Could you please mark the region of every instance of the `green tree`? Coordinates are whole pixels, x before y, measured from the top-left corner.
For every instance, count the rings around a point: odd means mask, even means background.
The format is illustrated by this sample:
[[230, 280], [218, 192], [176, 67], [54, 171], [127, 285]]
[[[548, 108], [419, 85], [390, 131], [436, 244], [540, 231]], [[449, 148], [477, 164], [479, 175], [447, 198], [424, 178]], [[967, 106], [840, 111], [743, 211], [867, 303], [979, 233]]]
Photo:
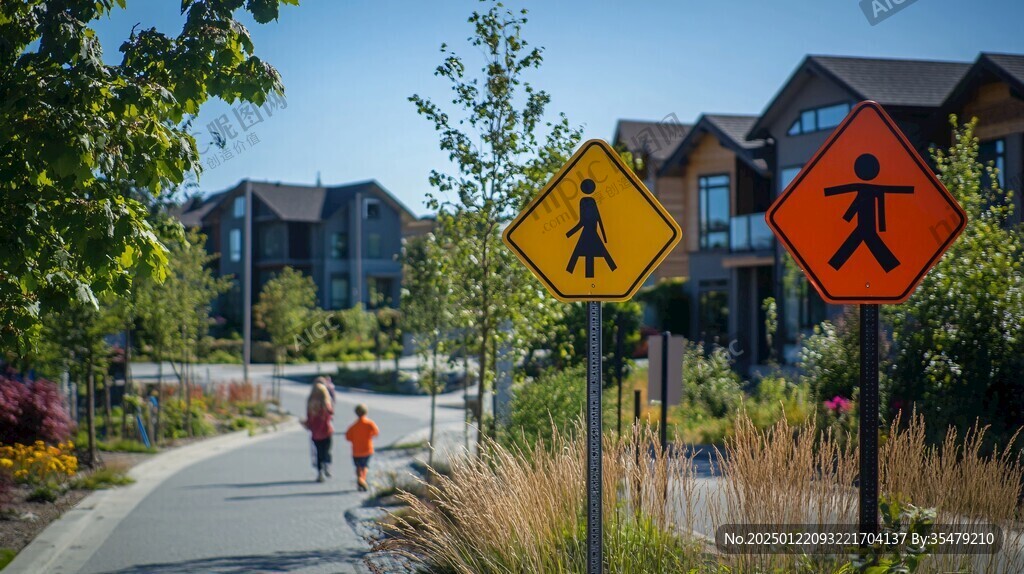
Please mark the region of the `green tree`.
[[897, 407], [916, 408], [929, 422], [939, 440], [950, 424], [964, 431], [978, 420], [991, 426], [991, 439], [1003, 442], [1024, 422], [1024, 395], [1021, 391], [1020, 375], [1024, 370], [1024, 243], [1020, 226], [1010, 224], [1013, 207], [1012, 193], [1001, 189], [994, 168], [978, 162], [978, 141], [974, 134], [975, 121], [959, 126], [953, 116], [954, 140], [948, 152], [934, 151], [935, 163], [940, 179], [967, 212], [967, 227], [906, 303], [885, 308], [894, 329], [894, 356], [892, 397]]
[[265, 330], [274, 349], [275, 369], [279, 370], [289, 347], [295, 348], [297, 342], [303, 337], [306, 330], [320, 319], [322, 312], [317, 305], [316, 285], [310, 277], [290, 267], [284, 267], [276, 276], [267, 281], [260, 293], [258, 303], [252, 307], [257, 326]]
[[[158, 363], [158, 427], [163, 398], [163, 360], [170, 359], [177, 374], [183, 399], [189, 407], [191, 402], [189, 366], [193, 357], [197, 356], [197, 347], [208, 332], [212, 300], [230, 288], [231, 282], [229, 278], [216, 278], [208, 265], [216, 256], [205, 252], [205, 235], [191, 229], [182, 238], [169, 240], [169, 272], [165, 280], [161, 282], [151, 279], [140, 282], [134, 293], [134, 310], [143, 331], [143, 338], [152, 346], [154, 358]], [[186, 430], [191, 433], [190, 409], [186, 409]], [[157, 427], [156, 437], [162, 436]]]
[[71, 381], [85, 391], [86, 401], [87, 457], [89, 467], [97, 464], [95, 405], [96, 400], [97, 376], [102, 377], [104, 386], [109, 384], [104, 375], [107, 371], [110, 348], [105, 339], [107, 335], [120, 331], [124, 324], [125, 303], [111, 295], [104, 295], [96, 306], [77, 301], [60, 310], [51, 310], [43, 318], [39, 349], [41, 356], [50, 358], [49, 362], [39, 365], [43, 371], [56, 375], [66, 370]]
[[[452, 278], [446, 270], [444, 252], [433, 233], [408, 240], [403, 247], [403, 280], [402, 303], [405, 329], [412, 334], [417, 353], [426, 360], [430, 360], [430, 367], [420, 375], [420, 387], [431, 396], [431, 412], [429, 442], [432, 447], [435, 440], [436, 396], [444, 390], [445, 385], [439, 366], [439, 355], [447, 351], [446, 347], [453, 327], [453, 295]], [[428, 464], [433, 464], [433, 448], [430, 449]]]
[[[147, 219], [146, 207], [127, 190], [134, 187], [154, 194], [183, 182], [187, 174], [201, 172], [196, 142], [188, 126], [206, 100], [213, 96], [231, 103], [241, 101], [263, 104], [269, 92], [283, 92], [278, 71], [257, 57], [248, 31], [233, 15], [243, 7], [243, 0], [181, 0], [185, 23], [179, 35], [168, 35], [152, 28], [132, 33], [120, 47], [123, 57], [118, 65], [105, 64], [99, 39], [91, 23], [125, 4], [125, 0], [21, 1], [0, 3], [0, 131], [0, 258], [0, 348], [25, 347], [39, 330], [41, 316], [79, 302], [96, 307], [99, 293], [127, 294], [135, 276], [164, 276], [167, 252]], [[280, 4], [296, 4], [298, 0], [247, 0], [244, 9], [259, 23], [276, 20]]]
[[467, 43], [483, 57], [480, 76], [469, 77], [465, 60], [443, 44], [441, 48], [444, 60], [434, 73], [449, 82], [453, 94], [449, 110], [418, 94], [410, 97], [418, 112], [431, 122], [440, 136], [439, 145], [456, 167], [452, 174], [433, 169], [429, 179], [434, 191], [428, 194], [428, 206], [438, 212], [437, 234], [445, 247], [451, 274], [459, 279], [453, 291], [458, 303], [457, 325], [465, 330], [466, 347], [477, 357], [481, 399], [489, 394], [495, 375], [495, 360], [499, 350], [508, 346], [521, 351], [529, 347], [524, 343], [543, 333], [558, 314], [558, 308], [501, 243], [499, 229], [557, 169], [579, 139], [580, 131], [571, 127], [563, 114], [556, 123], [543, 121], [550, 95], [534, 88], [524, 79], [524, 73], [541, 67], [542, 49], [530, 47], [521, 34], [527, 11], [514, 12], [493, 1], [487, 12], [475, 11], [468, 20], [474, 31]]

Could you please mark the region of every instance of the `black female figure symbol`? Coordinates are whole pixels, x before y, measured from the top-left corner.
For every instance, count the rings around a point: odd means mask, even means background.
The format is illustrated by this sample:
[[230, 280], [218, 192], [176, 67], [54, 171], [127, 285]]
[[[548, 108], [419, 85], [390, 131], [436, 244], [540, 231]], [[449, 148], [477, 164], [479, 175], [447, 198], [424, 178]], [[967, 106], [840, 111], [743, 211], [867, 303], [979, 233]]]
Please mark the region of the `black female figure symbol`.
[[567, 272], [572, 274], [580, 257], [585, 258], [585, 277], [594, 278], [594, 259], [599, 257], [605, 260], [611, 271], [615, 271], [616, 266], [606, 246], [608, 240], [606, 231], [602, 221], [596, 200], [590, 196], [597, 187], [592, 179], [585, 179], [580, 186], [582, 192], [588, 196], [581, 198], [579, 206], [579, 222], [565, 234], [567, 238], [580, 231], [580, 234], [567, 266]]

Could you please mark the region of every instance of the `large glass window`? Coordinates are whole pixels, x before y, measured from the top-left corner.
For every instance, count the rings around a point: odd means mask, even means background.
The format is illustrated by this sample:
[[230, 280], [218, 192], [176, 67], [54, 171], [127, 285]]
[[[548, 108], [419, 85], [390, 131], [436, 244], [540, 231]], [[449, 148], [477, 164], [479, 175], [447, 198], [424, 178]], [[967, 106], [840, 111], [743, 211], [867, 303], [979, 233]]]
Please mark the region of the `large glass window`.
[[332, 309], [347, 309], [350, 305], [350, 288], [348, 276], [341, 275], [331, 277], [330, 290], [330, 304]]
[[727, 249], [729, 240], [730, 196], [730, 180], [729, 175], [699, 176], [699, 237], [701, 249]]
[[330, 245], [331, 251], [331, 257], [335, 259], [344, 259], [348, 258], [348, 236], [347, 232], [336, 232], [331, 234], [331, 241]]
[[285, 236], [286, 230], [285, 226], [279, 223], [269, 223], [258, 226], [258, 237], [259, 253], [262, 258], [273, 259], [279, 259], [284, 257], [285, 253]]
[[245, 196], [238, 196], [234, 198], [233, 205], [233, 216], [236, 218], [240, 218], [244, 217], [245, 211]]
[[237, 262], [241, 260], [242, 248], [241, 249], [242, 242], [241, 229], [231, 229], [229, 233], [229, 244], [230, 260], [233, 262]]
[[850, 105], [846, 102], [803, 111], [800, 115], [791, 125], [787, 133], [792, 136], [826, 130], [838, 126], [850, 111]]
[[[1006, 155], [1006, 148], [1004, 139], [998, 139], [980, 143], [979, 148], [979, 161], [986, 166], [991, 163], [998, 171], [997, 178], [1001, 190], [1005, 184], [1005, 175], [1004, 175]], [[990, 187], [991, 181], [986, 172], [983, 176], [983, 183], [986, 190]]]
[[380, 258], [382, 253], [381, 248], [381, 235], [378, 233], [369, 233], [367, 236], [365, 257], [370, 258]]
[[712, 343], [716, 342], [721, 345], [725, 345], [728, 332], [729, 311], [728, 306], [728, 282], [723, 280], [715, 280], [713, 281], [701, 281], [699, 285], [699, 331], [701, 339], [707, 343]]
[[392, 278], [386, 277], [367, 277], [368, 308], [375, 309], [391, 305], [393, 301], [393, 290], [394, 282]]
[[789, 185], [797, 176], [802, 168], [802, 166], [793, 166], [782, 168], [780, 175], [780, 185], [781, 183], [780, 191], [785, 190]]
[[381, 203], [378, 199], [365, 199], [364, 210], [364, 219], [371, 220], [379, 219], [381, 215]]

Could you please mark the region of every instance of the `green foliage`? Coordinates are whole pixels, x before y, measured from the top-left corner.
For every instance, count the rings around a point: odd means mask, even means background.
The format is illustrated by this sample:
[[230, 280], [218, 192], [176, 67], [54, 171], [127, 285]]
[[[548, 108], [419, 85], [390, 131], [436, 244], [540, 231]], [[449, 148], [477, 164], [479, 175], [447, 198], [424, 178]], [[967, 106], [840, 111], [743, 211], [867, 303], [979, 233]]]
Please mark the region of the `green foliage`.
[[164, 281], [147, 280], [138, 284], [134, 292], [134, 308], [141, 331], [139, 338], [153, 347], [155, 360], [174, 358], [184, 362], [197, 357], [200, 344], [206, 339], [209, 328], [211, 306], [213, 299], [230, 288], [230, 280], [226, 278], [216, 278], [208, 265], [216, 256], [207, 253], [205, 247], [206, 237], [195, 230], [189, 230], [182, 239], [171, 241], [167, 276]]
[[[860, 352], [859, 311], [857, 306], [846, 306], [842, 315], [835, 322], [825, 321], [815, 327], [812, 335], [804, 339], [800, 354], [800, 366], [803, 372], [802, 379], [810, 384], [815, 400], [820, 402], [832, 399], [837, 396], [849, 399], [854, 396], [855, 389], [859, 386], [860, 364]], [[882, 336], [879, 342], [880, 368], [880, 387], [884, 392], [889, 386], [887, 372], [889, 362], [887, 358], [889, 347], [886, 337]]]
[[683, 389], [685, 398], [691, 403], [702, 405], [713, 417], [722, 417], [738, 408], [743, 397], [740, 378], [732, 368], [728, 350], [715, 345], [707, 354], [702, 343], [688, 342], [683, 361]]
[[[619, 303], [602, 303], [602, 348], [604, 359], [604, 380], [608, 385], [614, 382], [613, 375], [616, 366], [614, 362], [616, 330], [621, 328], [623, 335], [623, 375], [628, 378], [633, 365], [631, 354], [640, 342], [640, 329], [642, 321], [642, 307], [635, 300]], [[541, 344], [554, 354], [552, 364], [557, 367], [585, 365], [588, 350], [587, 333], [587, 316], [585, 303], [573, 303], [566, 306], [565, 315], [553, 328], [550, 336]]]
[[534, 380], [522, 382], [516, 387], [510, 406], [509, 422], [501, 438], [507, 444], [512, 444], [528, 451], [539, 441], [548, 445], [555, 434], [566, 436], [584, 413], [586, 382], [585, 370], [579, 366], [562, 370], [550, 370]]
[[[135, 31], [120, 45], [121, 63], [105, 64], [99, 39], [91, 24], [124, 4], [123, 0], [54, 3], [41, 0], [27, 0], [0, 4], [0, 102], [0, 205], [0, 322], [0, 349], [26, 348], [38, 333], [42, 316], [77, 305], [94, 307], [103, 293], [127, 295], [135, 277], [162, 278], [166, 272], [167, 250], [147, 220], [147, 207], [131, 190], [143, 190], [151, 197], [182, 183], [188, 174], [202, 171], [196, 144], [188, 126], [206, 100], [213, 96], [231, 103], [241, 100], [262, 104], [269, 92], [283, 92], [278, 71], [257, 57], [248, 31], [233, 15], [244, 3], [182, 1], [185, 24], [177, 36], [170, 36], [153, 28]], [[276, 17], [279, 3], [295, 4], [297, 0], [250, 0], [245, 7], [260, 23]]]
[[190, 436], [199, 437], [213, 435], [216, 429], [206, 418], [207, 411], [205, 403], [201, 400], [191, 400], [191, 434], [186, 427], [186, 401], [176, 398], [164, 399], [162, 408], [160, 425], [163, 437], [167, 439], [178, 439]]
[[302, 342], [309, 346], [317, 344], [318, 340], [314, 338], [306, 339], [306, 330], [320, 319], [322, 313], [317, 305], [316, 286], [312, 278], [290, 267], [284, 267], [278, 274], [266, 282], [259, 296], [259, 301], [252, 309], [257, 326], [266, 330], [276, 350], [278, 362], [282, 360], [289, 346], [297, 353], [303, 348]]
[[[1020, 374], [1024, 369], [1024, 274], [1021, 269], [1024, 252], [1021, 229], [1008, 223], [1013, 210], [1012, 193], [1000, 189], [993, 168], [978, 163], [978, 141], [974, 134], [974, 122], [957, 127], [953, 116], [954, 142], [948, 152], [933, 152], [940, 179], [968, 213], [966, 230], [926, 277], [906, 304], [884, 308], [894, 328], [893, 398], [896, 405], [922, 413], [936, 432], [932, 439], [939, 440], [949, 424], [965, 431], [978, 419], [991, 426], [989, 436], [1003, 445], [1024, 419], [1024, 393], [1020, 393]], [[991, 187], [983, 187], [984, 174], [990, 174]]]
[[13, 561], [16, 555], [17, 554], [15, 550], [7, 548], [0, 548], [0, 571]]
[[888, 533], [905, 536], [906, 544], [890, 547], [874, 546], [857, 550], [857, 555], [851, 565], [863, 574], [908, 574], [916, 572], [922, 561], [934, 552], [936, 545], [927, 543], [914, 547], [910, 542], [914, 534], [926, 541], [928, 536], [933, 532], [936, 516], [936, 510], [919, 508], [897, 498], [883, 497], [879, 504], [880, 516], [882, 523], [881, 533]]
[[500, 241], [500, 225], [511, 218], [555, 172], [580, 139], [580, 129], [571, 128], [563, 114], [555, 123], [543, 121], [550, 95], [529, 85], [523, 74], [540, 67], [543, 60], [540, 48], [531, 48], [522, 35], [526, 11], [514, 12], [491, 0], [486, 11], [476, 11], [468, 18], [474, 34], [468, 39], [471, 52], [483, 56], [479, 76], [469, 77], [465, 60], [446, 45], [441, 46], [443, 61], [434, 74], [448, 82], [452, 90], [450, 110], [419, 94], [409, 97], [419, 113], [433, 125], [439, 136], [439, 146], [454, 164], [453, 172], [431, 171], [430, 182], [435, 191], [428, 194], [428, 207], [438, 212], [437, 231], [439, 245], [444, 246], [446, 271], [454, 278], [455, 324], [465, 332], [463, 345], [477, 356], [482, 390], [487, 391], [495, 375], [494, 357], [506, 344], [520, 352], [545, 332], [559, 313], [559, 308]]
[[45, 503], [52, 503], [56, 501], [61, 494], [60, 490], [49, 484], [44, 484], [34, 487], [27, 497], [26, 500], [30, 502]]
[[[453, 278], [445, 266], [450, 263], [444, 256], [444, 251], [433, 233], [406, 241], [402, 253], [403, 271], [402, 308], [405, 329], [412, 334], [418, 353], [424, 358], [436, 358], [437, 354], [445, 352], [445, 345], [454, 324], [454, 295]], [[436, 359], [431, 368], [437, 370]]]
[[654, 286], [642, 289], [636, 299], [640, 302], [654, 307], [658, 322], [656, 326], [661, 330], [684, 336], [690, 338], [690, 305], [685, 278], [661, 279]]
[[135, 482], [133, 478], [129, 477], [123, 469], [117, 469], [108, 467], [104, 467], [83, 475], [75, 479], [72, 483], [72, 488], [82, 490], [103, 490], [119, 486], [125, 486]]

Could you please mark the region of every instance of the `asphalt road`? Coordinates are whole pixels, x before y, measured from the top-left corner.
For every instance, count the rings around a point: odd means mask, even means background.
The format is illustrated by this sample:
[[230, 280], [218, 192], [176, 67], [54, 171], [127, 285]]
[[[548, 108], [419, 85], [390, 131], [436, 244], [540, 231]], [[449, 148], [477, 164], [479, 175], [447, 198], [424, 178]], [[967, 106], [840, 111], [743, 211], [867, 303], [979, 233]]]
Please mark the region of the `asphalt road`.
[[[312, 573], [363, 572], [359, 558], [367, 548], [345, 521], [345, 510], [361, 506], [368, 496], [355, 490], [354, 470], [343, 435], [355, 404], [365, 402], [382, 432], [376, 445], [386, 445], [429, 425], [429, 398], [423, 397], [384, 396], [338, 390], [333, 478], [322, 484], [315, 483], [307, 432], [297, 429], [193, 465], [175, 474], [144, 499], [117, 527], [79, 573], [162, 574], [194, 572], [228, 574], [267, 572]], [[443, 395], [438, 411], [439, 423], [450, 425], [462, 420], [461, 392]], [[283, 407], [295, 413], [303, 412], [308, 386], [286, 381], [282, 389]], [[255, 383], [265, 384], [270, 370], [252, 374]], [[231, 375], [218, 366], [218, 376]], [[369, 480], [374, 481], [372, 461]]]

